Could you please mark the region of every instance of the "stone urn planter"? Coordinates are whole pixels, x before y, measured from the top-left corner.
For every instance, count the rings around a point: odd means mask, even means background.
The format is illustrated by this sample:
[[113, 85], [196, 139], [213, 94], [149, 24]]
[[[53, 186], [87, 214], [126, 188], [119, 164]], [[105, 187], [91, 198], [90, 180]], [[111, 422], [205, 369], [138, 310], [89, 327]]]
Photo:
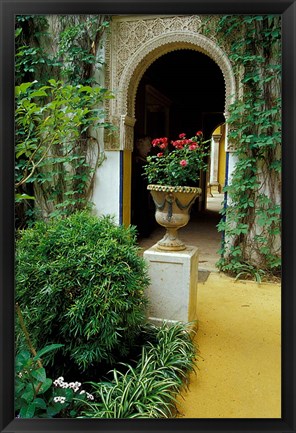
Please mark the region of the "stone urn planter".
[[154, 185], [150, 184], [147, 188], [151, 194], [156, 208], [155, 215], [157, 223], [166, 228], [166, 232], [163, 238], [157, 243], [157, 247], [159, 250], [170, 251], [176, 251], [185, 250], [186, 246], [178, 237], [178, 229], [186, 225], [189, 221], [191, 208], [197, 197], [201, 195], [202, 189], [197, 187], [177, 186], [172, 186]]

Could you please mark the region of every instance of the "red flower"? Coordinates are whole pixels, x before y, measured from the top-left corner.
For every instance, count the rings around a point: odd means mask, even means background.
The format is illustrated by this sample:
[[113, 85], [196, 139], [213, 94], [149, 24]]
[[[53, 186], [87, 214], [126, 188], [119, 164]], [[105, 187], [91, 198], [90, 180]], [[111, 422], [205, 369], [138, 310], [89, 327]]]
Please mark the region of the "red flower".
[[187, 160], [181, 160], [180, 163], [181, 166], [183, 167], [187, 166], [188, 163]]
[[202, 131], [198, 131], [197, 133], [196, 131], [196, 136], [202, 136], [203, 135]]
[[159, 152], [158, 154], [157, 152], [157, 157], [162, 157], [163, 156], [163, 152]]
[[185, 142], [185, 140], [177, 140], [175, 141], [171, 141], [171, 144], [177, 149], [183, 149]]
[[168, 141], [167, 137], [162, 137], [164, 138], [157, 138], [152, 141], [152, 146], [154, 147], [158, 146], [159, 148], [164, 149], [168, 146]]
[[189, 145], [189, 150], [196, 150], [198, 146], [196, 145], [198, 144], [193, 143]]
[[180, 135], [179, 133], [179, 138], [182, 139], [183, 139], [187, 136], [186, 135], [185, 133], [181, 133]]

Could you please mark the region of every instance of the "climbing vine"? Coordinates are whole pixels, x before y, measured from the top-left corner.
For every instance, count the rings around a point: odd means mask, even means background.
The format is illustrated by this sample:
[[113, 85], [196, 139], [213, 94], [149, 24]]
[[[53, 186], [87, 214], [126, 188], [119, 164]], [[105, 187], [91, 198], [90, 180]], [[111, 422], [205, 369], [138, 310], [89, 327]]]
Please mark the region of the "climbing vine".
[[229, 47], [229, 57], [232, 62], [238, 86], [236, 102], [230, 106], [228, 122], [229, 133], [228, 139], [235, 148], [236, 165], [229, 184], [225, 188], [227, 199], [227, 206], [222, 211], [223, 217], [217, 229], [224, 233], [224, 241], [220, 251], [221, 257], [217, 265], [221, 270], [241, 276], [252, 275], [259, 280], [263, 274], [278, 274], [281, 265], [280, 254], [281, 209], [280, 202], [281, 174], [281, 33], [280, 16], [242, 16], [235, 15], [220, 17], [217, 24], [217, 38], [223, 36]]
[[58, 15], [53, 17], [43, 16], [16, 16], [16, 23], [16, 117], [16, 222], [19, 227], [24, 227], [39, 216], [50, 217], [58, 214], [67, 215], [78, 209], [82, 209], [89, 206], [96, 169], [104, 157], [100, 149], [98, 128], [113, 128], [104, 121], [104, 101], [114, 96], [100, 84], [101, 79], [97, 72], [104, 61], [100, 55], [105, 32], [109, 24], [109, 17], [101, 15], [91, 16], [84, 15], [66, 16]]

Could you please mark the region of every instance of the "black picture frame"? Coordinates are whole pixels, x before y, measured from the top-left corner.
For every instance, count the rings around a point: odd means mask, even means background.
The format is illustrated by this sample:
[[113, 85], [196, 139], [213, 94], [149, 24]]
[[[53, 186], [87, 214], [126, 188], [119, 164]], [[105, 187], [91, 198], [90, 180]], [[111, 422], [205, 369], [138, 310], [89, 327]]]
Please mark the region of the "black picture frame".
[[[0, 431], [4, 433], [21, 432], [94, 432], [164, 432], [179, 431], [216, 433], [217, 432], [261, 432], [270, 433], [274, 431], [284, 433], [295, 432], [295, 326], [294, 311], [296, 311], [294, 290], [295, 282], [295, 183], [295, 148], [296, 140], [295, 133], [296, 113], [295, 109], [296, 93], [295, 59], [296, 49], [296, 9], [295, 0], [258, 0], [241, 1], [206, 0], [202, 1], [186, 0], [182, 2], [171, 0], [134, 1], [118, 0], [101, 1], [97, 0], [87, 0], [83, 2], [76, 0], [50, 1], [28, 1], [0, 0], [1, 32], [0, 48], [1, 52], [1, 153], [0, 158], [1, 170], [0, 197], [1, 201], [0, 214], [1, 233], [0, 274], [1, 278], [0, 351], [1, 362], [0, 373]], [[15, 14], [66, 14], [102, 13], [115, 14], [188, 14], [258, 14], [273, 13], [282, 15], [283, 71], [282, 80], [283, 116], [283, 168], [282, 209], [283, 233], [282, 318], [282, 419], [209, 419], [135, 420], [95, 420], [55, 419], [51, 420], [33, 419], [14, 419], [14, 340], [13, 336], [14, 320], [14, 18]]]

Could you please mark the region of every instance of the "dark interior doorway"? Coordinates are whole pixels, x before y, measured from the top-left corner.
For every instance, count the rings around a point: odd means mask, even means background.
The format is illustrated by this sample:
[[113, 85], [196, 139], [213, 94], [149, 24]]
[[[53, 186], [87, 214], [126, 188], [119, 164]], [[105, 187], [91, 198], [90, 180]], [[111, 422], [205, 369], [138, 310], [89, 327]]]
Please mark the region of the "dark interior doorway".
[[[177, 138], [179, 134], [185, 132], [188, 138], [195, 135], [196, 131], [203, 130], [205, 140], [210, 138], [212, 131], [217, 124], [224, 122], [225, 86], [223, 75], [218, 65], [209, 57], [202, 53], [192, 50], [184, 49], [170, 52], [157, 59], [146, 71], [141, 80], [137, 91], [135, 112], [136, 122], [134, 130], [135, 141], [147, 136], [152, 139], [157, 137], [166, 136], [171, 140]], [[155, 226], [154, 217], [154, 205], [151, 201], [149, 194], [145, 192], [145, 180], [139, 174], [139, 168], [137, 161], [139, 156], [136, 149], [133, 156], [132, 173], [131, 223], [137, 226], [140, 237], [146, 237], [152, 232]], [[200, 180], [200, 185], [203, 190], [203, 195], [194, 206], [191, 212], [191, 219], [205, 208], [207, 189], [206, 175]], [[143, 215], [147, 217], [150, 222], [146, 228], [141, 228]]]

